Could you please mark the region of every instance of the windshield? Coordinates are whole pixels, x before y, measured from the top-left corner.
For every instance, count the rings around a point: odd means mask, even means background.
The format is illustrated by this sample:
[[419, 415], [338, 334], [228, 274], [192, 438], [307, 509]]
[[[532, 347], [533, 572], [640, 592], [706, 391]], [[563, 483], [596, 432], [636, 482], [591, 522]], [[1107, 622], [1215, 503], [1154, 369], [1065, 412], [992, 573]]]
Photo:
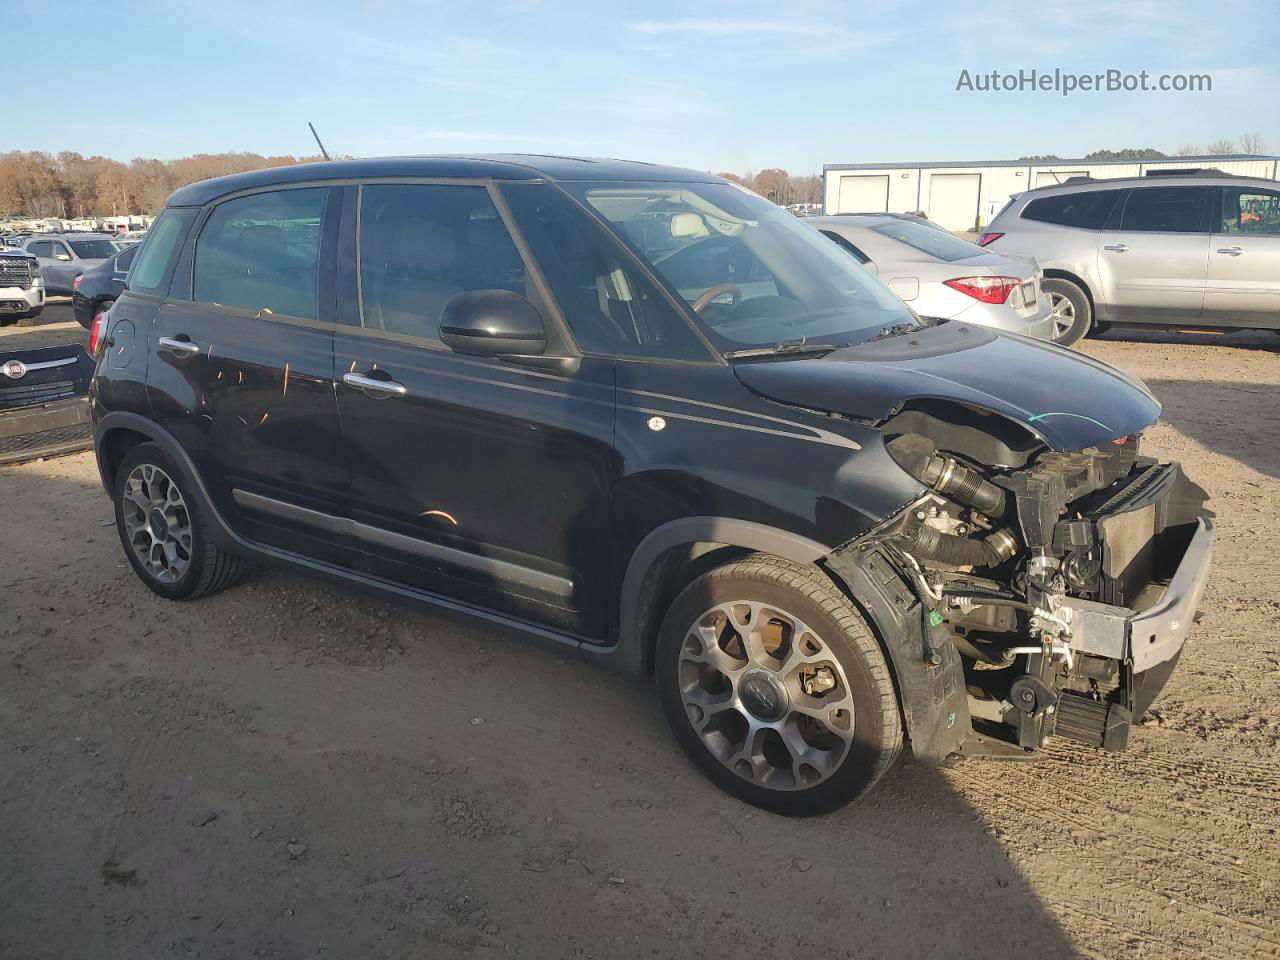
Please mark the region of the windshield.
[[850, 256], [789, 213], [745, 189], [723, 183], [651, 183], [565, 184], [567, 188], [604, 217], [688, 304], [710, 338], [723, 351], [795, 341], [840, 345], [863, 342], [886, 328], [919, 323], [911, 311]]
[[69, 241], [71, 246], [78, 258], [83, 259], [105, 259], [110, 257], [118, 250], [111, 240], [104, 239], [99, 240], [91, 240]]
[[935, 228], [911, 220], [887, 219], [868, 227], [875, 232], [904, 244], [935, 258], [950, 262], [962, 260], [981, 255], [985, 252], [975, 245]]

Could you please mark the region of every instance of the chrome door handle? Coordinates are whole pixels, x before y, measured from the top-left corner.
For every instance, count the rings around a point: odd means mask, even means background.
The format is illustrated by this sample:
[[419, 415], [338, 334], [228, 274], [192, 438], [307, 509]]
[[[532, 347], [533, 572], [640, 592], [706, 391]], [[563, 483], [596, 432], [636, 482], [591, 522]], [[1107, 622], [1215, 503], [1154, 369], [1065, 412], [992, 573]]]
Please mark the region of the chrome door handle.
[[158, 339], [158, 344], [160, 348], [182, 356], [191, 356], [199, 353], [201, 349], [199, 345], [188, 340], [182, 340], [166, 337], [162, 337]]
[[1220, 248], [1217, 251], [1218, 254], [1226, 255], [1234, 257], [1242, 255], [1246, 252], [1244, 248], [1237, 246], [1230, 247]]
[[342, 378], [343, 383], [351, 388], [360, 390], [373, 399], [380, 399], [396, 397], [404, 397], [407, 393], [407, 389], [403, 384], [393, 381], [386, 381], [354, 373], [345, 373]]
[[1103, 249], [1107, 251], [1122, 253], [1128, 251], [1129, 247], [1123, 243], [1116, 243], [1112, 244], [1104, 245]]

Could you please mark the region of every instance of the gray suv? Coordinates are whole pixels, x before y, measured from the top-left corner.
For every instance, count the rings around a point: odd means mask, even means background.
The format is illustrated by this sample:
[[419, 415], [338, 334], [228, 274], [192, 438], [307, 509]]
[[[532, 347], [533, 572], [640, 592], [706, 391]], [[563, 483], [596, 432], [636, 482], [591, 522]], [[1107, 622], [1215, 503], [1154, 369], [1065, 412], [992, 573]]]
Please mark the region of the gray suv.
[[989, 225], [978, 244], [1004, 254], [1035, 257], [1046, 273], [1043, 288], [1050, 297], [1055, 317], [1055, 341], [1071, 345], [1093, 329], [1104, 329], [1110, 324], [1234, 328], [1280, 328], [1280, 182], [1208, 172], [1192, 175], [1080, 181], [1018, 194]]
[[110, 235], [94, 233], [72, 233], [57, 235], [37, 235], [30, 238], [25, 245], [26, 252], [37, 259], [48, 293], [52, 295], [69, 295], [73, 292], [75, 279], [88, 270], [100, 264], [119, 251]]

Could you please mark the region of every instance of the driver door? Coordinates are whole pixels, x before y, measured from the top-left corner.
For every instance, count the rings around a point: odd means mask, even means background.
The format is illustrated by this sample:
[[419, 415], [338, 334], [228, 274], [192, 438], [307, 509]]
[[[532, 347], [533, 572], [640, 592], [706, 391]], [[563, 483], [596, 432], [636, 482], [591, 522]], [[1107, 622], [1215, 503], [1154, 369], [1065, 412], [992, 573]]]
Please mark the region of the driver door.
[[464, 290], [506, 289], [546, 306], [489, 190], [483, 183], [366, 183], [344, 218], [338, 325], [335, 343], [339, 411], [350, 478], [350, 515], [370, 573], [390, 581], [598, 639], [606, 634], [613, 545], [609, 495], [618, 469], [613, 446], [614, 364], [610, 359], [583, 357], [576, 370], [548, 370], [451, 352], [438, 338], [444, 305]]

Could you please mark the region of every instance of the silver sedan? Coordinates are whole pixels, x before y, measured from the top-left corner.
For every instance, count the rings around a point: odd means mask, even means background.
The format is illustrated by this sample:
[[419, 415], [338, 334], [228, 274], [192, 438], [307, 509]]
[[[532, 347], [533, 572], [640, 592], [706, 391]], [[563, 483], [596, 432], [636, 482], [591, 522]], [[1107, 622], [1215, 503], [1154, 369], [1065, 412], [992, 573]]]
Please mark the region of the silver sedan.
[[1054, 326], [1049, 300], [1041, 291], [1042, 273], [1034, 261], [991, 253], [934, 226], [910, 218], [887, 214], [857, 214], [804, 219], [869, 269], [918, 314], [970, 322], [1042, 340], [1053, 340]]

